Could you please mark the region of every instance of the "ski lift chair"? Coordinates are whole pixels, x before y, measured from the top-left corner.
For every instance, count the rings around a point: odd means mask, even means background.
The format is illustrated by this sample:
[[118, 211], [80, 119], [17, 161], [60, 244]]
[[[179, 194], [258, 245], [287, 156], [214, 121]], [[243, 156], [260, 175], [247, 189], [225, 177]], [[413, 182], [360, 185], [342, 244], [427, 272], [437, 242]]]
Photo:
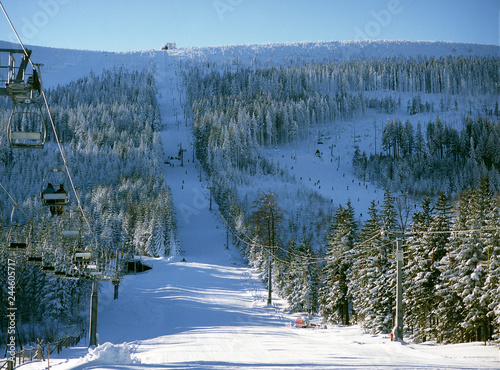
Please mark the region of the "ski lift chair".
[[43, 261], [41, 268], [42, 272], [54, 272], [55, 270], [55, 266], [53, 262], [51, 262]]
[[25, 252], [28, 247], [31, 235], [32, 227], [29, 227], [29, 231], [26, 231], [26, 224], [22, 223], [15, 216], [15, 212], [17, 207], [18, 206], [14, 205], [11, 213], [9, 230], [7, 234], [7, 250], [10, 252]]
[[[40, 195], [43, 205], [51, 207], [51, 212], [54, 216], [57, 207], [57, 214], [62, 216], [62, 207], [67, 206], [70, 200], [70, 193], [66, 190], [65, 185], [69, 183], [68, 175], [66, 173], [62, 168], [55, 168], [46, 172], [43, 179]], [[58, 188], [56, 191], [52, 184], [60, 184], [60, 188], [64, 188], [64, 192], [60, 192]]]
[[79, 211], [76, 209], [70, 209], [60, 215], [57, 228], [57, 244], [63, 254], [72, 256], [75, 250], [83, 249], [82, 244], [83, 246], [82, 219]]
[[89, 261], [86, 265], [82, 267], [82, 277], [84, 277], [88, 279], [95, 279], [93, 278], [103, 279], [103, 272], [101, 266], [101, 265], [98, 261], [94, 260], [95, 261]]
[[28, 264], [33, 265], [39, 265], [41, 266], [43, 262], [43, 252], [41, 246], [41, 242], [37, 241], [31, 241], [30, 246], [27, 250], [26, 253], [26, 260]]
[[[32, 75], [29, 75], [25, 72], [30, 60], [31, 50], [13, 49], [0, 49], [0, 56], [3, 54], [8, 54], [8, 65], [0, 65], [0, 72], [7, 71], [6, 76], [4, 72], [0, 76], [0, 96], [7, 97], [12, 101], [14, 106], [9, 121], [7, 128], [8, 140], [11, 148], [44, 148], [47, 131], [43, 115], [42, 107], [39, 101], [42, 96], [42, 83], [40, 69], [41, 64], [34, 64]], [[16, 62], [20, 62], [18, 67]]]
[[54, 265], [55, 269], [54, 268], [53, 274], [57, 277], [65, 278], [69, 271], [70, 271], [71, 267], [73, 264], [69, 259], [69, 258], [64, 255], [56, 255], [56, 257]]
[[21, 102], [34, 101], [38, 100], [42, 95], [42, 83], [40, 70], [41, 64], [33, 64], [33, 70], [31, 74], [25, 72], [30, 62], [31, 50], [15, 49], [0, 49], [0, 55], [8, 54], [8, 65], [0, 65], [0, 69], [7, 71], [1, 75], [4, 77], [0, 80], [5, 86], [0, 88], [0, 96], [8, 97], [15, 103]]
[[43, 261], [43, 257], [40, 255], [28, 255], [26, 259], [26, 260], [28, 264], [37, 265], [42, 265]]
[[47, 132], [46, 126], [41, 105], [36, 102], [31, 102], [29, 103], [18, 103], [14, 104], [9, 120], [7, 128], [7, 135], [9, 144], [11, 148], [22, 148], [43, 149], [46, 140]]
[[23, 252], [27, 250], [28, 244], [28, 236], [23, 235], [22, 225], [18, 224], [12, 224], [9, 229], [7, 237], [7, 244], [9, 252]]
[[73, 263], [67, 268], [66, 273], [66, 274], [64, 277], [68, 279], [77, 279], [85, 277], [84, 274], [79, 266], [74, 263]]
[[54, 273], [58, 264], [58, 250], [51, 247], [46, 247], [43, 251], [41, 268], [42, 272], [50, 273]]
[[76, 263], [88, 262], [91, 258], [92, 257], [92, 253], [87, 249], [83, 250], [75, 250], [74, 256], [73, 257], [73, 261]]
[[78, 209], [70, 209], [61, 216], [59, 223], [59, 232], [62, 239], [69, 242], [71, 241], [80, 239], [81, 234], [82, 230], [82, 220], [81, 215]]

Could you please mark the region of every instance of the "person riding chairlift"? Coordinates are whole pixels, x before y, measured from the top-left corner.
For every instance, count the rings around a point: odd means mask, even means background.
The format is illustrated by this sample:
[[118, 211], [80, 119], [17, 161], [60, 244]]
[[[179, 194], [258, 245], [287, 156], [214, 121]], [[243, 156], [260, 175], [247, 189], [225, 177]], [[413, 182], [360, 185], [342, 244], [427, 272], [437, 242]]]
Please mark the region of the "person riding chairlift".
[[[52, 216], [54, 216], [56, 213], [56, 206], [50, 205], [56, 203], [55, 202], [55, 200], [46, 200], [44, 199], [45, 204], [49, 204], [50, 206], [49, 207], [51, 215]], [[42, 193], [45, 194], [51, 194], [55, 193], [55, 190], [52, 184], [50, 183], [48, 183], [47, 187], [43, 191]]]
[[[59, 188], [54, 192], [57, 193], [62, 193], [67, 194], [66, 190], [64, 188], [64, 184], [60, 184]], [[58, 206], [56, 207], [57, 213], [57, 215], [62, 215], [62, 214], [64, 210], [64, 206]], [[55, 202], [59, 202], [60, 203], [65, 201], [63, 199], [59, 199]]]

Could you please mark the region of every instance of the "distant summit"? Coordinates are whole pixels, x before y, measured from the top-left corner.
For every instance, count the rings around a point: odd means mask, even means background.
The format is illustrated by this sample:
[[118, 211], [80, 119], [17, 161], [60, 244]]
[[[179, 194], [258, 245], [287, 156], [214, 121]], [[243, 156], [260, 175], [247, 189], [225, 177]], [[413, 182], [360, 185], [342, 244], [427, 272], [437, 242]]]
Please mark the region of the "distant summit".
[[[300, 63], [319, 63], [331, 61], [339, 61], [388, 58], [436, 58], [461, 55], [483, 57], [491, 56], [496, 57], [500, 56], [500, 47], [496, 45], [468, 44], [453, 42], [368, 40], [364, 41], [330, 41], [256, 44], [212, 46], [183, 48], [177, 49], [175, 42], [167, 43], [161, 49], [117, 52], [65, 49], [25, 45], [33, 51], [32, 58], [35, 62], [44, 64], [44, 87], [54, 87], [60, 84], [65, 84], [87, 75], [91, 72], [99, 73], [104, 69], [112, 67], [133, 70], [148, 68], [156, 56], [161, 57], [166, 49], [175, 54], [177, 58], [195, 60], [209, 63], [225, 63], [236, 66], [260, 68], [268, 66], [285, 65]], [[9, 48], [15, 44], [0, 40], [0, 48]]]
[[174, 42], [170, 42], [163, 45], [162, 50], [169, 50], [176, 49], [176, 43]]

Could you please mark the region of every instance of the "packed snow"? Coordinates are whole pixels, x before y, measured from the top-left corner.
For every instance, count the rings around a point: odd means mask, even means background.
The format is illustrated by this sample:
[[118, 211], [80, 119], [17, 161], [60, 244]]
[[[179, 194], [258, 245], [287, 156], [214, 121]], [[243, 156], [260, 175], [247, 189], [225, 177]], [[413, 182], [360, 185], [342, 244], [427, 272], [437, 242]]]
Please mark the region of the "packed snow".
[[[98, 327], [100, 346], [87, 349], [87, 343], [65, 350], [46, 361], [38, 361], [19, 366], [23, 370], [48, 368], [57, 370], [78, 369], [323, 369], [355, 368], [392, 369], [500, 369], [500, 352], [496, 346], [477, 343], [442, 345], [434, 343], [392, 342], [389, 335], [372, 335], [364, 333], [360, 327], [322, 326], [311, 328], [297, 328], [294, 324], [298, 314], [288, 314], [284, 301], [273, 295], [273, 305], [267, 305], [267, 290], [256, 271], [246, 265], [239, 251], [227, 240], [225, 225], [214, 202], [211, 211], [208, 184], [193, 156], [192, 138], [189, 126], [176, 118], [176, 113], [182, 112], [177, 70], [182, 59], [193, 57], [210, 60], [221, 60], [228, 56], [248, 62], [255, 56], [264, 64], [282, 62], [292, 58], [325, 58], [332, 48], [319, 43], [315, 54], [300, 45], [237, 46], [222, 48], [204, 48], [128, 53], [109, 53], [37, 48], [32, 57], [43, 56], [46, 86], [55, 86], [85, 75], [91, 71], [98, 74], [104, 67], [155, 68], [164, 130], [162, 134], [165, 158], [177, 157], [180, 142], [185, 150], [183, 167], [178, 159], [164, 165], [165, 178], [172, 191], [175, 204], [181, 245], [176, 255], [157, 259], [143, 257], [144, 262], [153, 266], [152, 270], [135, 275], [127, 275], [120, 285], [119, 300], [113, 300], [113, 285], [107, 282], [100, 285]], [[381, 199], [383, 191], [370, 184], [359, 183], [352, 174], [347, 143], [352, 141], [351, 132], [347, 132], [323, 145], [324, 159], [313, 155], [317, 145], [317, 136], [312, 135], [310, 141], [278, 150], [269, 148], [267, 154], [281, 161], [295, 176], [315, 188], [321, 179], [323, 195], [329, 198], [328, 188], [342, 189], [334, 203], [344, 203], [348, 199], [354, 200], [353, 192], [348, 192], [349, 185], [358, 189], [360, 209], [367, 209], [371, 199]], [[399, 43], [379, 43], [360, 47], [354, 43], [342, 48], [340, 44], [332, 44], [340, 56], [382, 54], [400, 47]], [[450, 44], [440, 45], [430, 43], [416, 48], [410, 44], [404, 47], [417, 55], [424, 51], [439, 55], [444, 52], [472, 52], [475, 46]], [[335, 144], [342, 153], [337, 176], [326, 177], [323, 166], [334, 162], [328, 146]], [[495, 52], [495, 48], [477, 47], [479, 55]]]

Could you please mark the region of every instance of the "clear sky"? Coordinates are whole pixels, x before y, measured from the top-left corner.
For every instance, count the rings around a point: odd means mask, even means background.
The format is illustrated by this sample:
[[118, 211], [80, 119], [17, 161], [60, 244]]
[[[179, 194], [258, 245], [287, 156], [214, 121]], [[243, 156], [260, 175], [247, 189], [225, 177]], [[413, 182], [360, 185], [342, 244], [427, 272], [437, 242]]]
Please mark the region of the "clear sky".
[[[167, 42], [176, 42], [177, 47], [184, 47], [284, 42], [377, 39], [400, 40], [450, 41], [500, 45], [500, 0], [0, 0], [25, 44], [74, 49], [121, 51], [159, 49]], [[15, 41], [5, 16], [0, 11], [0, 40]]]

